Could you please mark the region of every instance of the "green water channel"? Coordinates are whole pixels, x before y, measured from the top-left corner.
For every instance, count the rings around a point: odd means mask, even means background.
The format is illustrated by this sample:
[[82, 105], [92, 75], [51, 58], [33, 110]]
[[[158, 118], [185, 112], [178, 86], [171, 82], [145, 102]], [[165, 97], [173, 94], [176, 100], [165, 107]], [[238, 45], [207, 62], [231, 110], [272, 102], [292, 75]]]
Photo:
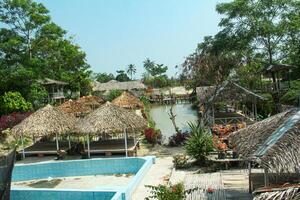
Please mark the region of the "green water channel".
[[[165, 142], [166, 141], [167, 141], [169, 137], [175, 134], [175, 129], [172, 123], [168, 114], [170, 109], [171, 105], [152, 105], [150, 112], [151, 117], [152, 117], [156, 124], [156, 128], [160, 129], [162, 133]], [[193, 109], [191, 104], [176, 104], [174, 105], [173, 106], [173, 112], [176, 116], [176, 123], [179, 128], [184, 131], [188, 130], [188, 122], [197, 122], [198, 118], [197, 114], [197, 110]]]

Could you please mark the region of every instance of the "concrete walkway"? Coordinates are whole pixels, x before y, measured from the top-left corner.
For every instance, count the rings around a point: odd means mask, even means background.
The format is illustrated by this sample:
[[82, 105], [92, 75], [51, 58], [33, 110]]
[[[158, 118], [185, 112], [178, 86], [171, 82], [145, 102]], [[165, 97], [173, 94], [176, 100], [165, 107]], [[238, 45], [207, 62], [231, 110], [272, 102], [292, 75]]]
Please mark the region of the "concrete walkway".
[[142, 180], [138, 187], [135, 191], [132, 196], [132, 200], [143, 200], [147, 197], [151, 195], [150, 193], [150, 189], [144, 186], [147, 185], [158, 186], [159, 184], [163, 184], [167, 183], [171, 174], [172, 169], [173, 165], [172, 161], [172, 157], [168, 157], [158, 158], [160, 157], [156, 158], [156, 162], [147, 173], [143, 179]]

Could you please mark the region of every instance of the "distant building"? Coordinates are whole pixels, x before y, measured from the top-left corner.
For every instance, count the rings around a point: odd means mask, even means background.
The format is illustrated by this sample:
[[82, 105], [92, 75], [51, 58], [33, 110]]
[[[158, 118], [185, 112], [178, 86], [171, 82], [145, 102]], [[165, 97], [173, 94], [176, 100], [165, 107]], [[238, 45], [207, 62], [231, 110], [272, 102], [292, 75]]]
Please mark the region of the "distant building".
[[103, 93], [107, 91], [114, 90], [130, 91], [134, 90], [139, 91], [137, 90], [142, 90], [146, 89], [146, 86], [140, 81], [133, 81], [119, 82], [115, 80], [112, 80], [106, 83], [100, 83], [96, 81], [93, 84], [93, 92], [98, 93]]
[[69, 84], [68, 83], [61, 81], [51, 79], [47, 78], [41, 80], [39, 80], [39, 84], [40, 82], [46, 89], [48, 93], [47, 101], [48, 103], [53, 102], [57, 102], [61, 103], [64, 102], [65, 98], [66, 98], [64, 94], [64, 87]]

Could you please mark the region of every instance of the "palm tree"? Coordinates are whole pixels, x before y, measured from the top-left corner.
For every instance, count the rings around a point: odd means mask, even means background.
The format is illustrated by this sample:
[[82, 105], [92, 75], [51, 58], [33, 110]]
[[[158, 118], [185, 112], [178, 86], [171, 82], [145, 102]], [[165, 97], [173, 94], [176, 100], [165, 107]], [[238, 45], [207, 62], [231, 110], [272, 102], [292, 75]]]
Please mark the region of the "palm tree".
[[133, 79], [133, 75], [136, 74], [136, 70], [137, 72], [135, 65], [133, 64], [129, 64], [127, 69], [127, 73], [131, 76], [131, 81]]

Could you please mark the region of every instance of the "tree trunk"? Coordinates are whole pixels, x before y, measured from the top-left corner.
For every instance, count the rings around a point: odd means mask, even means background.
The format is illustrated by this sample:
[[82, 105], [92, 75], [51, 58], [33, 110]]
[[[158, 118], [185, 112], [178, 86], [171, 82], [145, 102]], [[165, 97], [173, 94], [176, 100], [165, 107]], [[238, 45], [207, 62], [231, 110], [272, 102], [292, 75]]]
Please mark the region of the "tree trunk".
[[173, 111], [173, 107], [172, 105], [168, 114], [171, 120], [177, 134], [181, 134], [181, 132], [179, 128], [176, 123], [175, 118], [176, 120], [176, 115], [174, 115]]

